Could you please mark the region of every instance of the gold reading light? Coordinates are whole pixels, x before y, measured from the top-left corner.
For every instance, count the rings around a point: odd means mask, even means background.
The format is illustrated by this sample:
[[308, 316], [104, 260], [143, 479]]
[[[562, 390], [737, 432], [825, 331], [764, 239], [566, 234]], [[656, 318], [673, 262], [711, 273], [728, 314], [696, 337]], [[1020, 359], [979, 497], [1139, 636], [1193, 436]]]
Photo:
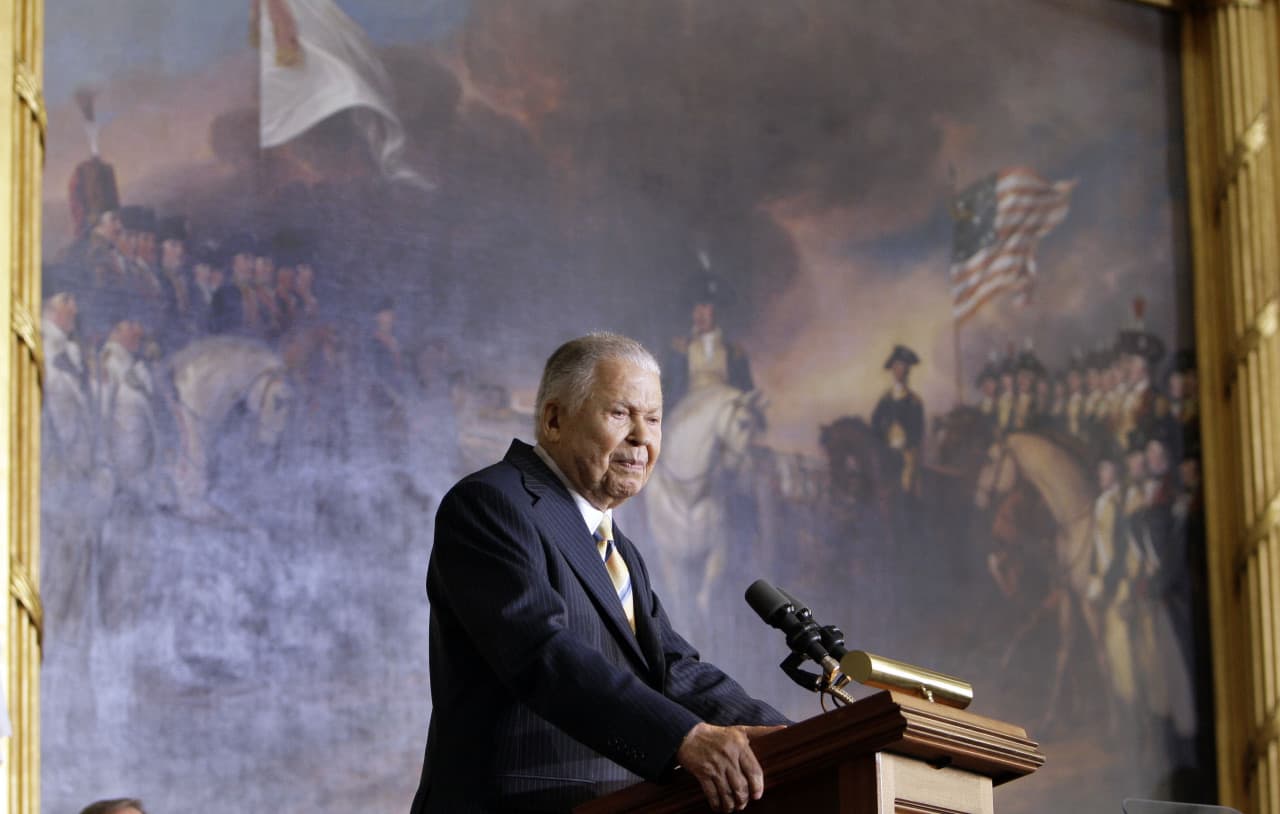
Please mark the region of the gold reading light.
[[863, 651], [850, 651], [840, 660], [841, 671], [850, 678], [864, 685], [881, 689], [903, 691], [933, 702], [960, 709], [966, 708], [973, 701], [973, 689], [971, 685], [958, 678]]

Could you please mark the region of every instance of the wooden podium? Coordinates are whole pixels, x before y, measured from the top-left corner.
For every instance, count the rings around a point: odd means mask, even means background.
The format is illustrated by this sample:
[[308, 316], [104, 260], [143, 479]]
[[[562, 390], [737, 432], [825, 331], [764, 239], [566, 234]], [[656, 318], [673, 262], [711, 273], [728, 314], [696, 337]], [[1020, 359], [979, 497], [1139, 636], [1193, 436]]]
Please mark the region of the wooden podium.
[[[753, 742], [766, 776], [764, 797], [747, 805], [750, 814], [891, 814], [895, 812], [993, 814], [993, 786], [1030, 774], [1045, 763], [1043, 754], [1019, 727], [894, 692], [879, 692], [852, 704], [807, 720]], [[640, 783], [577, 807], [574, 814], [676, 814], [710, 811], [699, 784], [690, 776], [678, 771], [670, 784]]]

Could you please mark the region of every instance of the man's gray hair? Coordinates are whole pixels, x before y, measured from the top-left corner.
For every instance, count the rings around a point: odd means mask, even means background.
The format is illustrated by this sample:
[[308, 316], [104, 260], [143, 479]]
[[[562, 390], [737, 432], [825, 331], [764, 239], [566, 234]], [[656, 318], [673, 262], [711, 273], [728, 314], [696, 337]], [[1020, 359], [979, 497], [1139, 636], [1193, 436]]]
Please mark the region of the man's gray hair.
[[611, 332], [596, 332], [566, 342], [553, 352], [546, 363], [538, 389], [535, 406], [535, 434], [540, 440], [543, 411], [547, 402], [556, 401], [568, 412], [575, 412], [586, 402], [594, 386], [597, 367], [602, 361], [613, 360], [629, 362], [649, 372], [660, 374], [660, 366], [652, 354], [637, 340]]
[[103, 800], [92, 803], [81, 811], [81, 814], [115, 814], [130, 808], [137, 810], [141, 814], [146, 814], [140, 800], [132, 798], [117, 798], [119, 799]]

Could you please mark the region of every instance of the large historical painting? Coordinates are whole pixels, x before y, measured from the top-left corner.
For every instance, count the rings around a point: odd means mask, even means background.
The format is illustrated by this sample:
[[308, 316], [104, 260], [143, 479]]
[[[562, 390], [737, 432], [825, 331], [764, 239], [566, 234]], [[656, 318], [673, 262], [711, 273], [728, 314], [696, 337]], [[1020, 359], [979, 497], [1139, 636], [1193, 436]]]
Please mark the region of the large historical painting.
[[141, 796], [153, 811], [403, 811], [416, 785], [429, 716], [425, 577], [437, 501], [456, 477], [499, 459], [512, 437], [531, 438], [533, 395], [542, 361], [561, 340], [602, 328], [640, 337], [663, 361], [666, 408], [663, 456], [646, 491], [620, 511], [619, 523], [644, 546], [664, 601], [704, 654], [796, 719], [819, 713], [819, 702], [778, 670], [786, 645], [742, 601], [743, 588], [761, 576], [802, 599], [853, 646], [964, 677], [976, 686], [975, 712], [1023, 724], [1044, 746], [1047, 768], [997, 794], [1005, 811], [1115, 811], [1125, 795], [1212, 800], [1213, 772], [1195, 378], [1175, 18], [1119, 0], [644, 0], [241, 0], [65, 0], [47, 5], [47, 93], [50, 115], [45, 212], [43, 575], [47, 628], [42, 697], [44, 810], [64, 814], [104, 796]]

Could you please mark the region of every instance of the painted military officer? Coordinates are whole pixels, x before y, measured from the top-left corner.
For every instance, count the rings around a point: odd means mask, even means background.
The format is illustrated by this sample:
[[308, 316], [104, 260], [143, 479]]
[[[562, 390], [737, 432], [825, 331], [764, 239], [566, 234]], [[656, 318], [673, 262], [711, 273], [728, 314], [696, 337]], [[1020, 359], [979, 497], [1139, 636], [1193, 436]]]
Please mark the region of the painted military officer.
[[225, 261], [221, 247], [216, 241], [206, 240], [196, 246], [193, 255], [193, 274], [190, 298], [191, 324], [196, 335], [207, 333], [209, 329], [209, 320], [215, 296], [222, 284], [223, 266]]
[[160, 245], [160, 272], [159, 279], [163, 304], [163, 319], [161, 326], [163, 345], [168, 352], [182, 346], [191, 336], [193, 332], [191, 287], [187, 278], [187, 247], [188, 237], [185, 217], [173, 216], [160, 221], [157, 235]]
[[145, 301], [159, 301], [162, 291], [157, 266], [157, 249], [156, 240], [157, 224], [154, 211], [148, 207], [138, 206], [127, 206], [120, 210], [121, 222], [125, 235], [126, 254], [129, 261], [128, 284], [135, 296]]
[[1115, 419], [1115, 435], [1118, 443], [1124, 442], [1134, 430], [1139, 430], [1149, 433], [1156, 420], [1157, 412], [1163, 410], [1164, 396], [1157, 391], [1152, 381], [1152, 371], [1164, 354], [1164, 344], [1157, 336], [1145, 330], [1142, 323], [1143, 302], [1140, 298], [1133, 304], [1136, 317], [1135, 327], [1120, 332], [1117, 338], [1115, 351], [1122, 361], [1124, 376], [1124, 390]]
[[879, 400], [872, 414], [872, 428], [896, 459], [899, 470], [899, 484], [903, 493], [915, 493], [917, 489], [921, 450], [925, 425], [924, 407], [921, 398], [909, 388], [908, 380], [911, 368], [920, 362], [918, 355], [905, 345], [895, 345], [883, 366], [892, 374], [893, 383]]
[[44, 411], [45, 477], [51, 480], [84, 478], [93, 465], [95, 420], [87, 361], [77, 338], [78, 304], [74, 296], [68, 291], [59, 291], [46, 299], [43, 310], [42, 331], [45, 354], [44, 385]]
[[1106, 372], [1110, 365], [1110, 351], [1101, 345], [1086, 357], [1084, 376], [1084, 396], [1081, 421], [1085, 438], [1096, 456], [1105, 456], [1114, 451], [1111, 433], [1107, 425], [1106, 408], [1107, 389], [1105, 384]]
[[1015, 365], [1016, 392], [1009, 427], [1010, 431], [1020, 431], [1034, 428], [1042, 412], [1042, 405], [1038, 398], [1039, 384], [1045, 379], [1046, 370], [1029, 344], [1018, 356]]
[[230, 237], [225, 248], [225, 256], [230, 258], [232, 278], [217, 289], [210, 305], [209, 322], [209, 332], [213, 334], [228, 334], [251, 335], [255, 332], [257, 324], [256, 298], [254, 294], [253, 283], [256, 248], [253, 237], [244, 232]]
[[993, 435], [998, 423], [998, 410], [1000, 363], [997, 352], [993, 350], [990, 355], [987, 362], [980, 371], [975, 381], [976, 386], [979, 392], [978, 409]]
[[996, 406], [996, 422], [997, 430], [1002, 434], [1011, 430], [1013, 420], [1016, 397], [1016, 367], [1017, 359], [1011, 345], [998, 368], [999, 378], [999, 385]]
[[688, 335], [677, 337], [672, 343], [663, 367], [663, 393], [668, 405], [673, 408], [689, 392], [708, 385], [726, 385], [743, 391], [751, 391], [754, 387], [748, 356], [740, 345], [726, 338], [718, 320], [718, 310], [728, 302], [729, 295], [722, 281], [707, 271], [698, 275], [692, 288], [691, 326]]
[[1195, 358], [1194, 351], [1182, 350], [1175, 354], [1173, 362], [1166, 376], [1166, 401], [1157, 404], [1158, 418], [1170, 440], [1171, 454], [1175, 460], [1182, 460], [1186, 455], [1185, 449], [1193, 445], [1198, 446], [1199, 426], [1199, 415]]
[[1103, 458], [1098, 465], [1098, 482], [1099, 494], [1094, 503], [1091, 547], [1088, 553], [1088, 576], [1083, 614], [1098, 640], [1102, 642], [1111, 697], [1128, 706], [1135, 701], [1137, 690], [1135, 681], [1130, 619], [1132, 614], [1133, 580], [1130, 575], [1129, 536], [1123, 508], [1124, 490], [1116, 462], [1110, 458]]

